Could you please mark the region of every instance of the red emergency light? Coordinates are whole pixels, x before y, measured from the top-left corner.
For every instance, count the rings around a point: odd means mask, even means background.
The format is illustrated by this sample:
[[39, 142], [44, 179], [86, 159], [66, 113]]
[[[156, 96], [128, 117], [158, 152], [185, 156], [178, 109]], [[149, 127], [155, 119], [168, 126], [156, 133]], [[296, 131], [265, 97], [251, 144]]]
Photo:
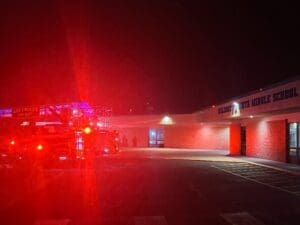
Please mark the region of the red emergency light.
[[83, 131], [84, 131], [85, 134], [90, 134], [92, 131], [93, 130], [89, 127], [85, 127]]
[[42, 144], [38, 144], [36, 147], [36, 149], [40, 151], [44, 149], [42, 148], [44, 148]]

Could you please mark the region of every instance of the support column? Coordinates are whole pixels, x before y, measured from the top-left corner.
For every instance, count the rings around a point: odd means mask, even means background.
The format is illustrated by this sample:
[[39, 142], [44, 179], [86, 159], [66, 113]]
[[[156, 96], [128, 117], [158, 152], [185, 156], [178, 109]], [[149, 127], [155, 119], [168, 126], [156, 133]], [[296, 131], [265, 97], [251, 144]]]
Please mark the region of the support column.
[[239, 124], [232, 124], [230, 125], [229, 138], [229, 149], [230, 155], [241, 155], [241, 125]]

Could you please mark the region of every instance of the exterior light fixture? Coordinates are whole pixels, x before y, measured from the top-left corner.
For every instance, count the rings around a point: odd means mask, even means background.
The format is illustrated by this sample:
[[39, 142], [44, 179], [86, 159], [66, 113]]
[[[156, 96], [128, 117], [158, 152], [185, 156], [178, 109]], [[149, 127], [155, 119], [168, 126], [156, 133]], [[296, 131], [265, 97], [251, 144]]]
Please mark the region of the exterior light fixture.
[[160, 124], [165, 125], [170, 125], [174, 124], [174, 122], [172, 118], [170, 116], [166, 115], [160, 120]]

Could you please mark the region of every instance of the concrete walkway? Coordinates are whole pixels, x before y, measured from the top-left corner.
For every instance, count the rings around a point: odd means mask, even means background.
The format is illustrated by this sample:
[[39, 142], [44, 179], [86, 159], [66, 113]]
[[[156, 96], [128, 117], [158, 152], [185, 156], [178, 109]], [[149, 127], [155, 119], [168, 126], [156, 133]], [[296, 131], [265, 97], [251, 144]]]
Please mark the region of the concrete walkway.
[[189, 160], [212, 161], [235, 162], [246, 162], [280, 170], [288, 172], [295, 174], [300, 175], [300, 165], [279, 162], [271, 160], [264, 159], [251, 157], [241, 156], [229, 156], [228, 150], [189, 149], [190, 148], [146, 148], [148, 147], [141, 148], [123, 148], [122, 152], [126, 154], [130, 154], [134, 153], [141, 154], [145, 157], [150, 158], [176, 159]]

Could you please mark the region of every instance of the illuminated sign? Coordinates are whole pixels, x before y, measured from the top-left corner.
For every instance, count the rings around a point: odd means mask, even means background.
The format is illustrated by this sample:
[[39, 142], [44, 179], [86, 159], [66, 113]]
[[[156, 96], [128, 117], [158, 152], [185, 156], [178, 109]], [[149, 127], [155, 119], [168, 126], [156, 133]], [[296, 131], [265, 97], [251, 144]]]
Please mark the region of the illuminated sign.
[[12, 115], [12, 110], [10, 109], [0, 109], [0, 117], [11, 117]]
[[17, 108], [13, 108], [12, 111], [12, 116], [15, 117], [27, 117], [25, 118], [39, 116], [39, 107], [19, 107]]
[[233, 117], [237, 117], [240, 116], [240, 107], [239, 103], [235, 102], [234, 102], [232, 106], [231, 116]]
[[224, 113], [231, 112], [231, 113], [233, 117], [241, 115], [240, 114], [240, 110], [252, 107], [254, 107], [280, 101], [297, 97], [300, 95], [297, 92], [297, 88], [295, 87], [273, 93], [253, 98], [248, 100], [242, 101], [237, 103], [237, 102], [232, 105], [228, 105], [218, 108], [218, 114], [222, 114]]

